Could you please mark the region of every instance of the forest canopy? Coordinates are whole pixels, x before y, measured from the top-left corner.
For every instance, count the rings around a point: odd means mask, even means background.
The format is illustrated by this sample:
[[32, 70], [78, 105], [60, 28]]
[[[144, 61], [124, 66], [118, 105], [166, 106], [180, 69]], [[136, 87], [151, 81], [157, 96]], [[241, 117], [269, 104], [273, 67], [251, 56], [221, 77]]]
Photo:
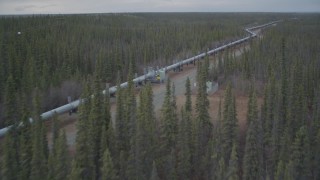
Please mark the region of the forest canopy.
[[[128, 48], [131, 44], [139, 49], [139, 45], [128, 39], [122, 39], [120, 45], [127, 45], [122, 50], [121, 63], [111, 69], [110, 62], [116, 63], [115, 57], [102, 58], [108, 50], [102, 51], [99, 47], [109, 43], [102, 43], [98, 46], [92, 43], [86, 51], [73, 50], [79, 53], [88, 53], [98, 48], [98, 59], [88, 57], [87, 61], [69, 57], [67, 61], [79, 69], [74, 72], [71, 64], [64, 66], [66, 59], [60, 59], [61, 67], [54, 63], [47, 66], [45, 59], [34, 56], [24, 64], [20, 56], [29, 52], [15, 47], [17, 39], [10, 41], [12, 51], [1, 51], [2, 55], [7, 54], [0, 62], [5, 63], [0, 72], [7, 75], [7, 79], [2, 82], [4, 113], [8, 124], [15, 124], [1, 141], [0, 172], [0, 179], [110, 179], [114, 180], [123, 179], [177, 179], [181, 180], [192, 179], [208, 180], [215, 179], [243, 179], [247, 180], [272, 179], [320, 179], [320, 45], [318, 41], [320, 37], [319, 14], [299, 14], [298, 18], [286, 18], [289, 15], [263, 14], [259, 16], [254, 14], [197, 14], [123, 14], [111, 16], [118, 19], [125, 18], [134, 18], [148, 20], [146, 24], [140, 24], [154, 39], [141, 41], [141, 47], [148, 48], [145, 43], [154, 43], [161, 42], [165, 48], [168, 40], [164, 37], [174, 34], [178, 47], [185, 47], [184, 37], [179, 37], [180, 33], [198, 39], [194, 42], [202, 42], [200, 37], [218, 32], [207, 29], [212, 19], [216, 20], [219, 28], [236, 28], [222, 33], [221, 40], [244, 35], [238, 29], [254, 20], [258, 22], [275, 18], [285, 18], [281, 23], [263, 30], [259, 36], [240, 48], [231, 48], [211, 57], [207, 56], [195, 64], [197, 71], [195, 78], [197, 85], [193, 90], [189, 78], [186, 79], [182, 105], [177, 103], [181, 97], [176, 96], [175, 85], [170, 79], [166, 80], [163, 102], [158, 117], [155, 112], [153, 90], [150, 82], [140, 88], [138, 97], [133, 80], [134, 72], [139, 72], [140, 64], [171, 63], [164, 58], [163, 62], [158, 59], [166, 52], [161, 48], [148, 54], [153, 60], [135, 59], [139, 51]], [[43, 109], [41, 98], [52, 85], [50, 78], [57, 78], [56, 83], [64, 83], [65, 78], [79, 85], [82, 99], [91, 96], [78, 107], [75, 142], [71, 146], [59, 116], [54, 116], [49, 124], [45, 124], [39, 115]], [[70, 24], [75, 23], [77, 27], [81, 27], [81, 22], [89, 24], [101, 17], [112, 15], [69, 15], [71, 16], [24, 17], [31, 21], [38, 19], [46, 23], [55, 18], [70, 19]], [[207, 81], [219, 81], [220, 95], [217, 117], [210, 116], [210, 96], [207, 92]], [[113, 103], [108, 95], [101, 94], [104, 83], [109, 81], [117, 84], [118, 90]], [[131, 21], [124, 23], [113, 31], [135, 32], [127, 37], [137, 37], [141, 29], [134, 31], [139, 25]], [[240, 124], [237, 101], [242, 98], [247, 98], [245, 123]], [[183, 58], [188, 50], [183, 48], [168, 55]], [[16, 17], [5, 17], [1, 21], [19, 24]], [[89, 42], [97, 36], [93, 34], [83, 34]], [[213, 40], [202, 47], [190, 42], [197, 50], [217, 41]], [[127, 88], [120, 89], [120, 82], [128, 80]], [[85, 30], [75, 28], [69, 33], [88, 31], [89, 27]], [[48, 70], [54, 72], [43, 79], [42, 74]], [[207, 33], [199, 35], [188, 34], [199, 30]], [[21, 77], [33, 82], [32, 86], [25, 84]], [[22, 119], [24, 125], [18, 128], [17, 122]], [[43, 44], [40, 48], [51, 47], [40, 40]], [[20, 69], [26, 70], [28, 76], [24, 76]], [[43, 63], [38, 70], [36, 61]], [[191, 23], [199, 24], [193, 26], [186, 22], [188, 18]], [[27, 117], [32, 117], [34, 121], [30, 123]], [[65, 72], [66, 77], [60, 76], [60, 72]], [[240, 57], [234, 54], [242, 50]], [[167, 24], [157, 29], [161, 23]], [[219, 22], [218, 17], [226, 18]], [[116, 80], [106, 79], [115, 76]], [[153, 25], [155, 19], [160, 22]], [[118, 34], [120, 39], [126, 36]], [[77, 42], [77, 38], [69, 42]], [[123, 27], [130, 25], [128, 29]], [[48, 131], [52, 132], [47, 136]]]
[[130, 60], [133, 64], [133, 73], [142, 74], [147, 66], [160, 67], [170, 64], [174, 61], [183, 59], [212, 48], [245, 35], [243, 28], [254, 23], [258, 24], [273, 20], [273, 15], [243, 13], [239, 14], [215, 13], [135, 13], [131, 14], [99, 14], [77, 15], [41, 15], [19, 16], [0, 16], [0, 23], [0, 128], [4, 125], [6, 106], [5, 98], [8, 94], [12, 94], [12, 101], [17, 104], [22, 94], [26, 94], [28, 103], [30, 103], [36, 87], [42, 95], [41, 110], [45, 111], [67, 103], [67, 97], [79, 98], [82, 88], [84, 79], [93, 74], [96, 64], [100, 59], [102, 82], [115, 84], [116, 74], [120, 72], [121, 80], [125, 80]]

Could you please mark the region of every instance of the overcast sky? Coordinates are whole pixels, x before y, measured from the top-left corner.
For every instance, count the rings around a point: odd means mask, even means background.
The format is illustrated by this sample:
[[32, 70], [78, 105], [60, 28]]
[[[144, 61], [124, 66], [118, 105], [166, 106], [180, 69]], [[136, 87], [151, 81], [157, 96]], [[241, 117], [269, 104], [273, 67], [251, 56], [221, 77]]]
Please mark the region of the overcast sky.
[[55, 14], [78, 13], [97, 13], [120, 12], [320, 12], [320, 0], [0, 0], [0, 14]]

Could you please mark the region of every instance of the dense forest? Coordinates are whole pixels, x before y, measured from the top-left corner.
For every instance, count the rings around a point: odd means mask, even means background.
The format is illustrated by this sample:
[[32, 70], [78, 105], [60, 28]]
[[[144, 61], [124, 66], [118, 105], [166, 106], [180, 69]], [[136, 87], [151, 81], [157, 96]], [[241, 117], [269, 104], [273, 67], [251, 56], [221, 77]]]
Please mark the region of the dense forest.
[[[251, 23], [255, 20], [265, 20], [275, 18], [273, 14], [256, 17], [225, 14], [200, 16], [205, 19], [197, 19], [197, 15], [179, 14], [168, 20], [165, 14], [139, 14], [139, 17], [149, 19], [149, 23], [140, 26], [146, 27], [145, 31], [159, 37], [141, 44], [127, 43], [138, 48], [153, 48], [144, 43], [156, 43], [157, 52], [144, 49], [140, 57], [132, 54], [141, 52], [126, 46], [124, 34], [119, 34], [121, 41], [117, 43], [112, 43], [105, 39], [98, 39], [105, 43], [98, 45], [89, 43], [95, 36], [91, 27], [79, 28], [80, 24], [89, 24], [101, 20], [99, 16], [82, 17], [81, 23], [77, 22], [78, 16], [28, 17], [25, 22], [41, 21], [48, 24], [47, 31], [56, 24], [50, 21], [65, 22], [77, 24], [74, 28], [66, 30], [75, 33], [82, 31], [90, 31], [71, 41], [67, 36], [60, 41], [70, 41], [63, 46], [63, 42], [50, 48], [50, 44], [41, 44], [41, 39], [33, 41], [47, 52], [58, 49], [66, 51], [73, 48], [82, 57], [76, 58], [56, 57], [50, 59], [49, 56], [61, 56], [55, 52], [46, 55], [49, 59], [35, 58], [32, 53], [15, 47], [18, 43], [12, 39], [11, 51], [1, 51], [1, 60], [0, 73], [5, 74], [6, 80], [1, 79], [1, 89], [5, 89], [2, 100], [7, 124], [12, 124], [18, 120], [24, 120], [24, 127], [14, 126], [1, 142], [1, 179], [153, 179], [253, 179], [320, 179], [320, 45], [318, 41], [320, 34], [319, 14], [298, 15], [299, 19], [287, 19], [273, 27], [264, 31], [263, 36], [252, 41], [250, 48], [239, 57], [235, 57], [231, 50], [218, 55], [217, 66], [210, 66], [209, 56], [197, 65], [197, 88], [195, 102], [192, 102], [190, 80], [186, 81], [185, 103], [181, 108], [176, 105], [175, 86], [168, 79], [166, 83], [166, 93], [159, 118], [155, 114], [153, 104], [153, 92], [149, 83], [140, 90], [138, 98], [135, 94], [135, 87], [132, 81], [135, 72], [139, 71], [139, 64], [152, 64], [156, 62], [149, 59], [167, 59], [161, 63], [170, 63], [167, 58], [179, 56], [180, 51], [184, 56], [187, 51], [196, 51], [208, 47], [208, 43], [243, 35], [239, 26]], [[49, 148], [46, 136], [47, 128], [39, 116], [44, 107], [41, 97], [47, 88], [63, 83], [64, 78], [81, 82], [81, 97], [95, 96], [79, 106], [75, 153], [69, 154], [64, 129], [60, 128], [59, 116], [52, 118], [51, 127], [53, 145]], [[225, 88], [224, 98], [220, 101], [218, 117], [210, 117], [208, 95], [206, 89], [206, 80], [217, 80]], [[111, 118], [109, 96], [104, 96], [101, 92], [107, 77], [115, 80], [118, 85], [125, 79], [129, 80], [128, 88], [117, 91], [116, 98], [116, 112], [115, 119]], [[241, 136], [237, 116], [237, 92], [244, 89], [249, 97], [245, 134]], [[108, 65], [117, 62], [111, 52], [99, 49], [108, 43], [111, 49], [122, 47], [122, 55], [127, 57], [125, 63], [119, 63], [117, 67], [118, 73]], [[219, 30], [209, 30], [210, 23], [219, 24], [219, 18], [223, 18], [219, 27], [223, 27], [223, 35], [210, 40]], [[0, 23], [20, 23], [14, 18], [3, 18]], [[168, 29], [162, 36], [153, 32], [152, 28]], [[131, 42], [139, 33], [130, 27], [135, 33], [128, 36]], [[163, 46], [169, 45], [176, 50], [158, 48], [162, 42]], [[22, 61], [21, 56], [30, 54], [31, 60]], [[62, 29], [58, 35], [50, 40], [54, 41], [64, 34]], [[112, 18], [134, 18], [130, 14]], [[264, 98], [261, 107], [257, 102], [258, 97]], [[88, 37], [88, 42], [77, 42], [82, 38]], [[164, 36], [175, 32], [173, 36], [165, 40]], [[33, 117], [34, 123], [30, 124], [27, 117]], [[199, 24], [192, 26], [186, 22], [188, 18], [192, 24]], [[195, 35], [194, 31], [200, 31], [201, 35]], [[202, 35], [204, 46], [200, 44]], [[71, 42], [75, 43], [74, 47], [70, 47]], [[132, 23], [137, 24], [129, 21], [121, 25]], [[95, 58], [93, 54], [102, 55]], [[168, 56], [162, 57], [166, 51]], [[28, 76], [23, 73], [25, 68]], [[169, 40], [175, 41], [170, 45]], [[42, 75], [46, 70], [47, 76]], [[31, 101], [28, 93], [32, 94]], [[35, 62], [42, 62], [41, 66]], [[65, 72], [61, 78], [61, 72]], [[23, 84], [27, 82], [34, 84]]]
[[[17, 103], [24, 93], [27, 97], [27, 101], [30, 105], [36, 87], [42, 97], [41, 104], [41, 113], [67, 103], [67, 97], [70, 96], [74, 99], [79, 98], [86, 77], [93, 74], [96, 63], [100, 59], [102, 68], [102, 81], [115, 85], [117, 77], [117, 71], [120, 71], [121, 81], [126, 79], [130, 60], [134, 63], [133, 68], [134, 73], [143, 74], [143, 69], [149, 66], [160, 67], [170, 64], [175, 60], [180, 60], [231, 40], [246, 35], [242, 28], [253, 23], [263, 23], [272, 20], [274, 15], [235, 14], [193, 13], [156, 13], [144, 14], [138, 13], [134, 14], [105, 14], [71, 15], [0, 16], [0, 127], [10, 124], [3, 121], [8, 118], [6, 114], [6, 104], [11, 100]], [[5, 98], [11, 93], [13, 99]], [[12, 87], [7, 87], [12, 83]]]

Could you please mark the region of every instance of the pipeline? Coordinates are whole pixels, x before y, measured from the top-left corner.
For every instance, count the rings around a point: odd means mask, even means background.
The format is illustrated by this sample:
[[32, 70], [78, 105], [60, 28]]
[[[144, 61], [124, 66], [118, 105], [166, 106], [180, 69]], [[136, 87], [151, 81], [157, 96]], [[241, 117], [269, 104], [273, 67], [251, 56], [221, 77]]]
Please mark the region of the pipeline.
[[[251, 31], [253, 30], [263, 28], [277, 23], [281, 21], [279, 20], [280, 21], [275, 21], [265, 24], [249, 28], [247, 28], [244, 30], [250, 34], [250, 35], [241, 39], [231, 42], [227, 44], [197, 55], [193, 57], [183, 60], [179, 62], [160, 69], [161, 70], [166, 72], [174, 69], [183, 65], [188, 64], [194, 61], [199, 60], [207, 55], [211, 55], [218, 52], [233, 46], [240, 44], [249, 40], [256, 37], [258, 35]], [[52, 117], [57, 114], [62, 114], [70, 111], [74, 109], [80, 105], [84, 100], [85, 99], [81, 99], [74, 101], [67, 104], [51, 110], [43, 113], [40, 116], [42, 120], [46, 120]], [[148, 73], [134, 79], [133, 80], [134, 83], [139, 83], [144, 81], [147, 79], [155, 76], [155, 72], [148, 72]], [[11, 125], [4, 128], [0, 129], [0, 137], [3, 137], [9, 130], [13, 125]], [[113, 86], [108, 89], [108, 94], [114, 94], [117, 90], [117, 86]], [[125, 82], [119, 85], [122, 89], [128, 86], [128, 82]], [[107, 91], [105, 90], [101, 92], [106, 95]], [[22, 126], [23, 124], [21, 121], [18, 126]], [[29, 121], [32, 122], [32, 118], [29, 118]]]

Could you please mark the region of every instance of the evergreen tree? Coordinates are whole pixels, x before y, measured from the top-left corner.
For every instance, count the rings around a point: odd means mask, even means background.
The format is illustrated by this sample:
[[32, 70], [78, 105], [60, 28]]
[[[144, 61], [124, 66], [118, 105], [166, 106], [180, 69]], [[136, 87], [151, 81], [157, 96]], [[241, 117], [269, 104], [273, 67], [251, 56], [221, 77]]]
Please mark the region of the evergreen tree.
[[251, 87], [251, 91], [249, 97], [248, 107], [247, 118], [247, 125], [250, 125], [251, 122], [257, 119], [258, 119], [258, 115], [257, 102], [256, 95], [254, 91], [254, 89], [255, 88]]
[[72, 163], [71, 168], [72, 166], [70, 174], [68, 175], [68, 179], [72, 180], [76, 180], [83, 179], [83, 177], [81, 175], [81, 168], [77, 165], [75, 160], [73, 160]]
[[185, 108], [187, 112], [192, 112], [192, 107], [191, 92], [191, 88], [189, 76], [186, 81], [185, 88], [186, 86], [186, 91], [185, 95], [186, 97]]
[[150, 84], [147, 84], [145, 88], [142, 91], [140, 98], [140, 103], [138, 111], [138, 118], [136, 138], [136, 143], [138, 147], [138, 151], [136, 151], [137, 155], [137, 162], [140, 161], [141, 165], [137, 164], [138, 172], [142, 177], [138, 179], [149, 179], [153, 160], [155, 157], [155, 145], [156, 147], [155, 138], [155, 132], [156, 124], [154, 115], [153, 102], [152, 88]]
[[313, 163], [312, 169], [313, 175], [315, 179], [319, 179], [320, 177], [320, 154], [318, 153], [320, 148], [320, 90], [319, 92], [320, 87], [319, 87], [314, 90], [316, 91], [314, 96], [312, 122], [310, 127], [308, 128], [311, 128], [310, 138], [312, 154], [312, 165]]
[[153, 160], [152, 172], [151, 175], [150, 180], [160, 180], [160, 178], [159, 178], [156, 166], [156, 164]]
[[[93, 167], [92, 161], [89, 161], [89, 136], [89, 119], [88, 117], [90, 112], [91, 100], [90, 98], [83, 100], [78, 109], [79, 113], [79, 119], [77, 125], [76, 148], [76, 152], [73, 163], [72, 164], [71, 177], [75, 179], [79, 177], [82, 179], [89, 179], [93, 176], [92, 173], [92, 165]], [[89, 83], [86, 83], [86, 86], [84, 91], [82, 97], [89, 97], [90, 95], [90, 88]]]
[[16, 85], [15, 83], [12, 75], [10, 75], [7, 80], [6, 83], [5, 93], [4, 105], [5, 109], [4, 111], [4, 115], [6, 119], [5, 124], [7, 126], [12, 125], [18, 122], [18, 116], [17, 109], [19, 108], [17, 105], [16, 100], [17, 102], [16, 95]]
[[256, 131], [256, 129], [257, 127], [255, 122], [254, 122], [249, 125], [249, 128], [247, 132], [246, 141], [245, 152], [243, 166], [244, 172], [244, 176], [243, 174], [244, 179], [262, 179], [261, 168], [262, 168], [260, 165], [260, 158], [259, 156], [261, 155], [258, 148], [258, 142], [257, 138], [258, 134]]
[[20, 171], [18, 180], [19, 179], [28, 179], [28, 178], [30, 175], [30, 166], [32, 154], [32, 141], [31, 136], [32, 138], [31, 125], [29, 119], [29, 114], [25, 108], [23, 111], [22, 109], [22, 114], [23, 125], [20, 129], [20, 136], [19, 145], [20, 143], [19, 152], [19, 159]]
[[286, 166], [286, 168], [284, 174], [284, 180], [290, 180], [295, 179], [293, 168], [293, 163], [294, 162], [290, 161], [289, 162]]
[[127, 164], [127, 177], [133, 179], [148, 179], [150, 176], [152, 166], [152, 162], [155, 156], [155, 125], [153, 108], [152, 89], [150, 84], [148, 84], [140, 91], [140, 98], [139, 105], [137, 111], [137, 118], [135, 134], [131, 139], [130, 143], [130, 147], [129, 158]]
[[169, 78], [166, 85], [166, 93], [164, 101], [162, 107], [161, 111], [162, 113], [162, 117], [161, 121], [162, 127], [162, 136], [164, 141], [163, 144], [164, 148], [162, 149], [166, 149], [168, 152], [168, 149], [172, 148], [175, 146], [177, 131], [177, 121], [175, 111], [175, 105], [172, 100], [174, 99], [174, 95], [172, 93], [171, 88], [171, 84]]
[[136, 103], [135, 92], [135, 88], [133, 80], [133, 66], [132, 62], [130, 62], [128, 75], [127, 79], [128, 83], [128, 85], [126, 89], [126, 100], [125, 109], [126, 114], [125, 114], [127, 129], [128, 127], [128, 134], [127, 132], [128, 137], [126, 137], [127, 142], [126, 143], [127, 145], [126, 150], [129, 151], [130, 138], [134, 136], [136, 128]]
[[237, 147], [236, 143], [234, 143], [232, 149], [231, 155], [228, 166], [227, 175], [226, 175], [228, 180], [236, 180], [240, 179], [239, 176], [239, 169]]
[[210, 117], [208, 112], [209, 106], [209, 102], [207, 96], [207, 88], [206, 83], [208, 75], [208, 60], [206, 60], [206, 61], [198, 70], [197, 81], [198, 79], [198, 89], [196, 103], [196, 119], [195, 123], [196, 133], [195, 159], [197, 159], [196, 166], [198, 169], [194, 170], [199, 174], [196, 176], [202, 176], [206, 174], [204, 172], [200, 172], [200, 170], [205, 170], [205, 164], [207, 163], [201, 162], [204, 160], [203, 155], [204, 157], [207, 153], [208, 145], [209, 141], [212, 136], [212, 125], [210, 121]]
[[314, 149], [313, 153], [314, 157], [313, 159], [314, 159], [313, 166], [314, 168], [313, 167], [314, 178], [316, 179], [320, 177], [320, 154], [316, 152], [318, 152], [320, 148], [320, 131], [318, 131], [318, 133], [316, 137]]
[[218, 163], [218, 170], [216, 174], [218, 180], [219, 179], [225, 179], [226, 170], [225, 159], [224, 161], [223, 157], [221, 157]]
[[[122, 88], [121, 90], [120, 83], [120, 79], [118, 79], [117, 89], [116, 102], [116, 106], [115, 133], [115, 137], [116, 149], [117, 147], [116, 153], [115, 162], [119, 162], [120, 156], [120, 152], [126, 152], [127, 148], [127, 135], [128, 131], [127, 126], [125, 119], [124, 112], [125, 112], [125, 108], [124, 103], [125, 105], [124, 96], [124, 92]], [[117, 168], [118, 170], [119, 164], [116, 163], [115, 165]]]
[[32, 132], [33, 130], [32, 145], [32, 153], [31, 168], [30, 179], [40, 180], [47, 176], [47, 157], [48, 152], [46, 140], [46, 131], [41, 118], [39, 115], [40, 110], [40, 102], [39, 97], [36, 93], [34, 100], [34, 112], [33, 121], [34, 119], [33, 127]]
[[264, 101], [261, 110], [261, 117], [262, 125], [264, 132], [264, 151], [265, 163], [264, 165], [267, 172], [266, 172], [268, 176], [272, 177], [276, 167], [275, 168], [276, 165], [272, 159], [272, 155], [275, 156], [276, 153], [272, 154], [273, 149], [275, 153], [277, 151], [276, 150], [272, 142], [272, 137], [276, 135], [276, 132], [273, 131], [273, 128], [276, 128], [276, 123], [275, 119], [277, 108], [276, 110], [277, 104], [276, 94], [277, 89], [276, 88], [275, 81], [274, 72], [272, 71], [269, 79], [266, 85], [264, 96]]
[[[102, 119], [103, 123], [101, 129], [101, 139], [100, 150], [100, 154], [103, 156], [105, 149], [105, 148], [109, 146], [109, 134], [108, 136], [109, 131], [113, 130], [111, 118], [110, 107], [110, 103], [109, 94], [108, 92], [103, 96]], [[99, 160], [102, 161], [102, 158]], [[108, 89], [105, 90], [108, 91]], [[101, 161], [100, 163], [102, 163]], [[114, 137], [114, 134], [113, 135]]]
[[[185, 124], [184, 131], [185, 134], [188, 142], [188, 147], [187, 152], [188, 150], [190, 154], [190, 158], [189, 160], [191, 164], [193, 158], [192, 157], [194, 153], [194, 140], [193, 133], [195, 133], [192, 118], [192, 105], [190, 81], [189, 78], [187, 78], [186, 83], [186, 95], [185, 93], [186, 98], [185, 107], [185, 111], [181, 110], [182, 116], [181, 124]], [[182, 112], [184, 112], [186, 113], [182, 113]], [[184, 123], [182, 123], [183, 120]], [[191, 167], [190, 171], [192, 169]], [[182, 128], [181, 126], [180, 128]]]
[[235, 141], [237, 141], [238, 127], [236, 116], [235, 101], [235, 99], [232, 93], [230, 84], [228, 84], [226, 89], [225, 91], [224, 100], [223, 119], [221, 123], [221, 154], [224, 158], [225, 162], [229, 162], [229, 160], [231, 153], [234, 140]]
[[51, 139], [52, 143], [52, 152], [55, 153], [56, 149], [55, 150], [56, 146], [57, 140], [59, 136], [59, 128], [60, 124], [59, 120], [57, 116], [57, 114], [55, 114], [52, 119], [52, 125], [51, 129], [52, 137]]
[[287, 119], [288, 113], [287, 115], [288, 105], [288, 76], [286, 59], [285, 54], [286, 56], [286, 46], [285, 48], [286, 43], [285, 38], [282, 38], [282, 50], [281, 48], [282, 53], [281, 64], [280, 63], [281, 69], [281, 88], [280, 109], [280, 117], [284, 123], [285, 124]]
[[119, 168], [118, 173], [119, 171], [118, 175], [119, 179], [126, 179], [126, 172], [127, 164], [127, 160], [125, 156], [125, 152], [123, 151], [120, 152], [119, 163]]
[[214, 172], [212, 172], [212, 170], [215, 165], [214, 158], [212, 156], [214, 152], [213, 148], [214, 146], [214, 142], [213, 138], [210, 138], [206, 151], [206, 154], [202, 157], [202, 161], [203, 165], [202, 166], [202, 170], [200, 170], [204, 172], [203, 176], [205, 180], [206, 179], [209, 179], [213, 177], [214, 177]]
[[190, 143], [189, 129], [192, 127], [188, 124], [191, 118], [189, 113], [183, 107], [181, 110], [181, 120], [179, 125], [179, 129], [177, 146], [178, 150], [177, 159], [178, 163], [177, 164], [177, 169], [178, 179], [189, 179], [191, 175], [190, 173], [191, 171], [190, 156], [191, 158], [190, 147]]
[[159, 169], [163, 171], [166, 176], [165, 178], [169, 178], [169, 176], [174, 175], [170, 173], [171, 169], [169, 167], [168, 169], [168, 164], [173, 163], [172, 158], [176, 159], [174, 158], [176, 157], [172, 157], [171, 152], [172, 150], [173, 152], [176, 147], [177, 133], [177, 123], [176, 106], [175, 102], [174, 95], [171, 89], [171, 84], [169, 78], [167, 81], [166, 88], [166, 92], [164, 100], [161, 111], [161, 120], [160, 125], [161, 123], [160, 132], [160, 138], [159, 140], [161, 145], [158, 153], [159, 159], [158, 164], [160, 168]]
[[127, 167], [126, 166], [125, 162], [126, 164], [128, 154], [127, 150], [128, 144], [127, 145], [128, 139], [127, 141], [128, 135], [128, 126], [126, 122], [125, 115], [125, 96], [124, 91], [120, 86], [120, 75], [118, 74], [117, 92], [116, 99], [116, 109], [115, 130], [115, 139], [116, 147], [114, 159], [116, 170], [118, 170], [118, 175], [120, 179], [121, 179], [125, 178], [126, 174], [125, 172]]
[[104, 146], [104, 148], [109, 147], [109, 152], [110, 150], [111, 157], [115, 157], [117, 153], [116, 150], [117, 150], [116, 146], [115, 137], [114, 127], [112, 121], [110, 121], [109, 124], [107, 132], [107, 146]]
[[101, 160], [102, 156], [100, 153], [101, 138], [102, 132], [102, 127], [104, 124], [103, 116], [104, 114], [103, 99], [104, 99], [101, 92], [100, 81], [98, 74], [96, 74], [94, 79], [93, 86], [94, 86], [93, 93], [93, 97], [91, 103], [90, 113], [88, 118], [89, 126], [89, 141], [88, 141], [90, 149], [89, 150], [89, 160], [92, 161], [93, 169], [92, 168], [94, 175], [95, 179], [99, 179], [100, 163], [100, 158]]
[[56, 163], [60, 163], [55, 160], [57, 160], [56, 156], [58, 155], [56, 153], [57, 149], [57, 142], [58, 144], [57, 140], [59, 136], [59, 120], [57, 119], [57, 115], [55, 114], [52, 120], [52, 124], [51, 131], [52, 135], [51, 142], [52, 140], [51, 153], [49, 154], [48, 163], [48, 179], [54, 179], [55, 175], [56, 177], [55, 167]]
[[247, 131], [246, 138], [246, 142], [244, 158], [243, 167], [244, 173], [243, 178], [246, 179], [263, 179], [262, 168], [262, 141], [261, 130], [262, 130], [261, 126], [261, 122], [259, 118], [258, 119], [257, 103], [256, 96], [254, 92], [251, 96], [251, 100], [249, 100], [249, 105], [248, 114], [248, 118], [246, 119], [250, 120], [249, 128]]
[[[274, 106], [274, 118], [271, 131], [270, 148], [265, 147], [266, 152], [270, 152], [269, 158], [265, 160], [268, 164], [267, 169], [268, 167], [267, 172], [269, 176], [273, 177], [277, 167], [278, 161], [279, 163], [280, 158], [284, 161], [282, 162], [287, 162], [287, 159], [281, 157], [280, 155], [282, 142], [281, 143], [281, 138], [284, 137], [284, 122], [282, 118], [281, 117], [280, 109], [281, 107], [280, 103], [281, 99], [281, 94], [280, 96], [281, 91], [280, 88], [277, 88], [276, 95], [276, 102]], [[287, 144], [283, 144], [284, 147], [287, 147]], [[267, 134], [268, 132], [264, 133]]]
[[282, 160], [280, 160], [278, 164], [277, 169], [275, 173], [274, 179], [276, 180], [280, 180], [284, 179], [285, 171], [285, 166]]
[[138, 155], [137, 149], [138, 150], [140, 150], [140, 148], [137, 144], [136, 141], [137, 140], [132, 138], [130, 143], [130, 147], [129, 156], [127, 162], [126, 177], [132, 179], [136, 179], [140, 176], [141, 179], [142, 173], [141, 175], [142, 169], [142, 161], [139, 159], [137, 159]]
[[104, 153], [103, 156], [103, 165], [101, 169], [101, 179], [106, 180], [114, 180], [118, 179], [116, 175], [116, 170], [115, 172], [114, 165], [112, 159], [112, 158], [108, 149], [109, 148], [106, 148]]
[[55, 173], [55, 168], [54, 170], [55, 163], [58, 163], [54, 161], [56, 160], [55, 157], [55, 156], [53, 152], [51, 152], [50, 154], [49, 152], [48, 163], [48, 172], [47, 179], [52, 180], [54, 179]]
[[177, 179], [176, 166], [176, 160], [175, 149], [172, 149], [171, 152], [168, 157], [167, 160], [165, 170], [166, 168], [165, 172], [167, 172], [166, 177], [166, 179], [176, 180]]
[[19, 165], [19, 161], [16, 150], [17, 150], [15, 139], [16, 134], [16, 130], [10, 129], [10, 130], [6, 137], [4, 141], [3, 148], [3, 152], [1, 172], [2, 179], [6, 179], [11, 180], [18, 179]]
[[[125, 102], [124, 110], [125, 108], [125, 114], [124, 116], [125, 120], [124, 127], [128, 131], [123, 134], [127, 137], [123, 140], [125, 145], [124, 149], [124, 153], [125, 157], [123, 158], [128, 158], [128, 161], [126, 169], [126, 176], [132, 178], [138, 178], [138, 172], [141, 167], [141, 163], [137, 166], [137, 146], [137, 130], [138, 126], [137, 113], [136, 101], [135, 94], [135, 89], [133, 79], [133, 65], [131, 61], [130, 60], [129, 70], [127, 79], [128, 83], [128, 86], [123, 93], [124, 93], [125, 97], [124, 104]], [[140, 176], [142, 172], [140, 170]]]
[[311, 177], [311, 160], [310, 143], [307, 131], [307, 128], [304, 126], [299, 129], [299, 130], [296, 135], [296, 137], [293, 143], [292, 147], [292, 151], [290, 161], [292, 163], [292, 167], [293, 177], [296, 179], [310, 179]]
[[212, 144], [213, 151], [211, 157], [213, 166], [212, 167], [213, 176], [212, 179], [217, 179], [218, 173], [216, 172], [219, 172], [219, 165], [220, 157], [222, 156], [221, 147], [222, 149], [221, 132], [222, 123], [221, 125], [222, 118], [221, 107], [221, 101], [220, 99], [219, 105], [217, 121], [214, 127], [213, 133]]
[[52, 151], [49, 157], [49, 168], [48, 179], [58, 180], [62, 179], [66, 179], [68, 174], [69, 174], [69, 161], [66, 138], [65, 132], [64, 130], [60, 130], [60, 133], [57, 138], [54, 145], [55, 147], [54, 146], [55, 151]]

